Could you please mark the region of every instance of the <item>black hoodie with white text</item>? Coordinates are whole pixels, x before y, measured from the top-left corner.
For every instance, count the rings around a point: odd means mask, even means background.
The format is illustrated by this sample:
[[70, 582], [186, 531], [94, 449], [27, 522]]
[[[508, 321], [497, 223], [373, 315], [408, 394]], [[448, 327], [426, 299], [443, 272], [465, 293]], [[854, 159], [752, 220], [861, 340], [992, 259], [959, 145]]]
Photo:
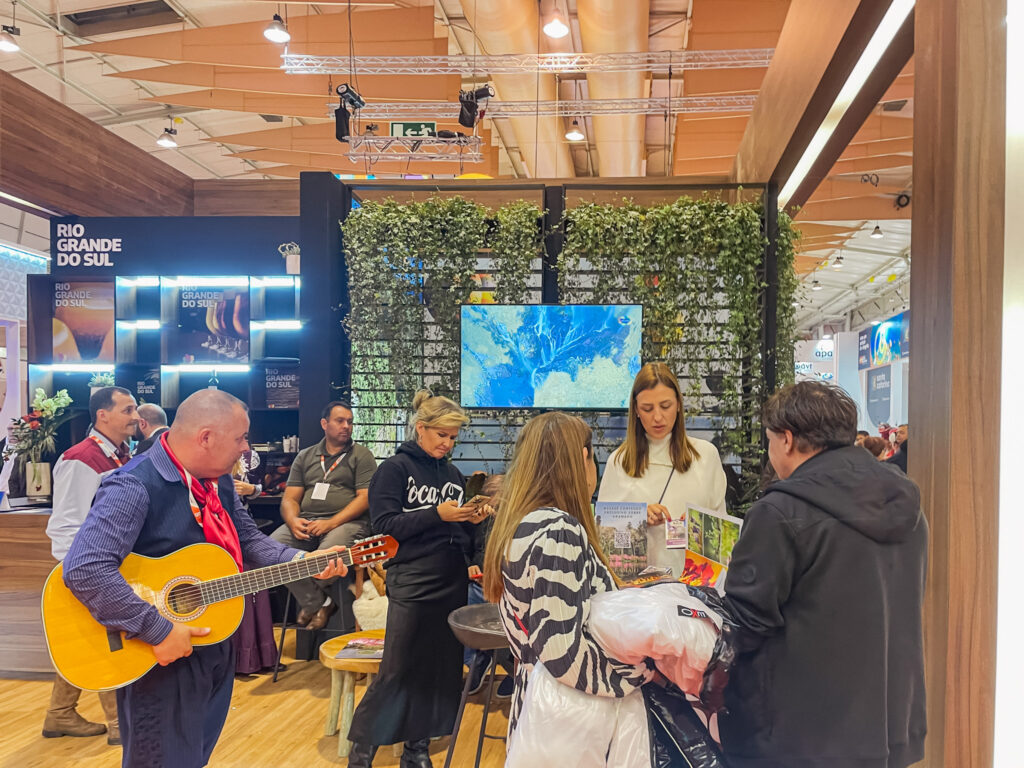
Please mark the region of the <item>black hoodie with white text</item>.
[[725, 693], [729, 714], [720, 716], [720, 735], [729, 764], [738, 768], [902, 768], [922, 758], [925, 730], [922, 606], [927, 562], [928, 531], [917, 486], [894, 467], [878, 461], [860, 446], [850, 446], [821, 452], [800, 465], [789, 478], [773, 483], [748, 512], [725, 579], [726, 602], [740, 626], [739, 654]]
[[413, 440], [400, 445], [394, 456], [381, 463], [374, 475], [369, 486], [370, 518], [374, 533], [391, 535], [399, 542], [399, 550], [389, 565], [412, 561], [420, 557], [438, 552], [441, 547], [449, 546], [461, 549], [467, 555], [471, 548], [472, 524], [444, 522], [437, 512], [438, 505], [448, 500], [463, 501], [465, 478], [449, 460], [432, 458]]

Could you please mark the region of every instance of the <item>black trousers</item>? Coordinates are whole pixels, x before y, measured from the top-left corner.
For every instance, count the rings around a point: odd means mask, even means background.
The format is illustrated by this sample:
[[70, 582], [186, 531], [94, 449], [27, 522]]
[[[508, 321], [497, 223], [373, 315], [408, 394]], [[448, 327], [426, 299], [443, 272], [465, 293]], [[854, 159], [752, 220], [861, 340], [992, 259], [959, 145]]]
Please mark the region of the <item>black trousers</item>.
[[457, 712], [462, 683], [463, 649], [448, 626], [447, 618], [452, 611], [466, 604], [468, 575], [464, 554], [460, 548], [446, 547], [440, 551], [412, 562], [395, 564], [387, 570], [388, 610], [385, 645], [379, 675], [369, 687], [354, 715], [349, 734], [353, 742], [376, 745], [418, 740], [451, 733]]

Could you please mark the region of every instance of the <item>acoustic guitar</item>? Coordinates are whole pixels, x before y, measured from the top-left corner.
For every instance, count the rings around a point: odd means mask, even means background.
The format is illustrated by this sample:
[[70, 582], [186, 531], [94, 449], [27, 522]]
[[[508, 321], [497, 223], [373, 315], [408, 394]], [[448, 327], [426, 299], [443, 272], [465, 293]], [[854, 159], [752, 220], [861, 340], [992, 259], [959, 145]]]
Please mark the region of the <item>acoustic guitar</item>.
[[[392, 536], [377, 536], [357, 542], [350, 548], [240, 573], [231, 555], [221, 547], [207, 543], [194, 544], [158, 559], [130, 553], [118, 570], [138, 597], [153, 605], [170, 621], [211, 629], [209, 636], [192, 638], [193, 645], [209, 645], [227, 640], [237, 629], [244, 613], [245, 595], [322, 573], [331, 561], [340, 560], [349, 567], [377, 562], [393, 557], [399, 546]], [[125, 633], [102, 626], [63, 583], [63, 562], [55, 567], [45, 583], [42, 599], [42, 615], [48, 651], [57, 670], [68, 682], [82, 689], [100, 691], [119, 688], [138, 680], [157, 664], [151, 645], [140, 640], [125, 638]]]

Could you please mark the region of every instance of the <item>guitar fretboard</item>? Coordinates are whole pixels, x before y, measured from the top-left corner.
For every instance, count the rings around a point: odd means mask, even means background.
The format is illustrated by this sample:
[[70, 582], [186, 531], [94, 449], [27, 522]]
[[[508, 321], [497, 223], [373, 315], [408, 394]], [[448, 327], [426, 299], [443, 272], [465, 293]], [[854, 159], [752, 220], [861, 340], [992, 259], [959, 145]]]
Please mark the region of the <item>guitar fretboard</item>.
[[339, 552], [333, 552], [248, 571], [226, 577], [199, 583], [202, 604], [206, 605], [253, 593], [313, 576], [321, 572], [334, 560], [339, 560], [347, 566], [353, 566], [352, 550], [347, 549]]

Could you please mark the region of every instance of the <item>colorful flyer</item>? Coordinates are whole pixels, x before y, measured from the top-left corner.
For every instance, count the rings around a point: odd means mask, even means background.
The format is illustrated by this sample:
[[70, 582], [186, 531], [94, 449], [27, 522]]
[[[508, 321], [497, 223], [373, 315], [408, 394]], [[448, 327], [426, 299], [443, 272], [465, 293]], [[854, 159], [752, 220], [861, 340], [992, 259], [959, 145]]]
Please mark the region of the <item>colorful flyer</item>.
[[692, 505], [687, 505], [686, 560], [683, 574], [680, 579], [683, 583], [721, 588], [724, 583], [724, 575], [731, 560], [733, 549], [739, 536], [743, 521], [738, 518]]
[[608, 556], [610, 565], [617, 575], [625, 581], [634, 578], [647, 567], [647, 520], [646, 513], [648, 504], [641, 502], [598, 502], [595, 506], [595, 516], [603, 550]]
[[671, 519], [666, 522], [666, 549], [686, 549], [688, 545], [688, 531], [687, 516], [679, 519]]

